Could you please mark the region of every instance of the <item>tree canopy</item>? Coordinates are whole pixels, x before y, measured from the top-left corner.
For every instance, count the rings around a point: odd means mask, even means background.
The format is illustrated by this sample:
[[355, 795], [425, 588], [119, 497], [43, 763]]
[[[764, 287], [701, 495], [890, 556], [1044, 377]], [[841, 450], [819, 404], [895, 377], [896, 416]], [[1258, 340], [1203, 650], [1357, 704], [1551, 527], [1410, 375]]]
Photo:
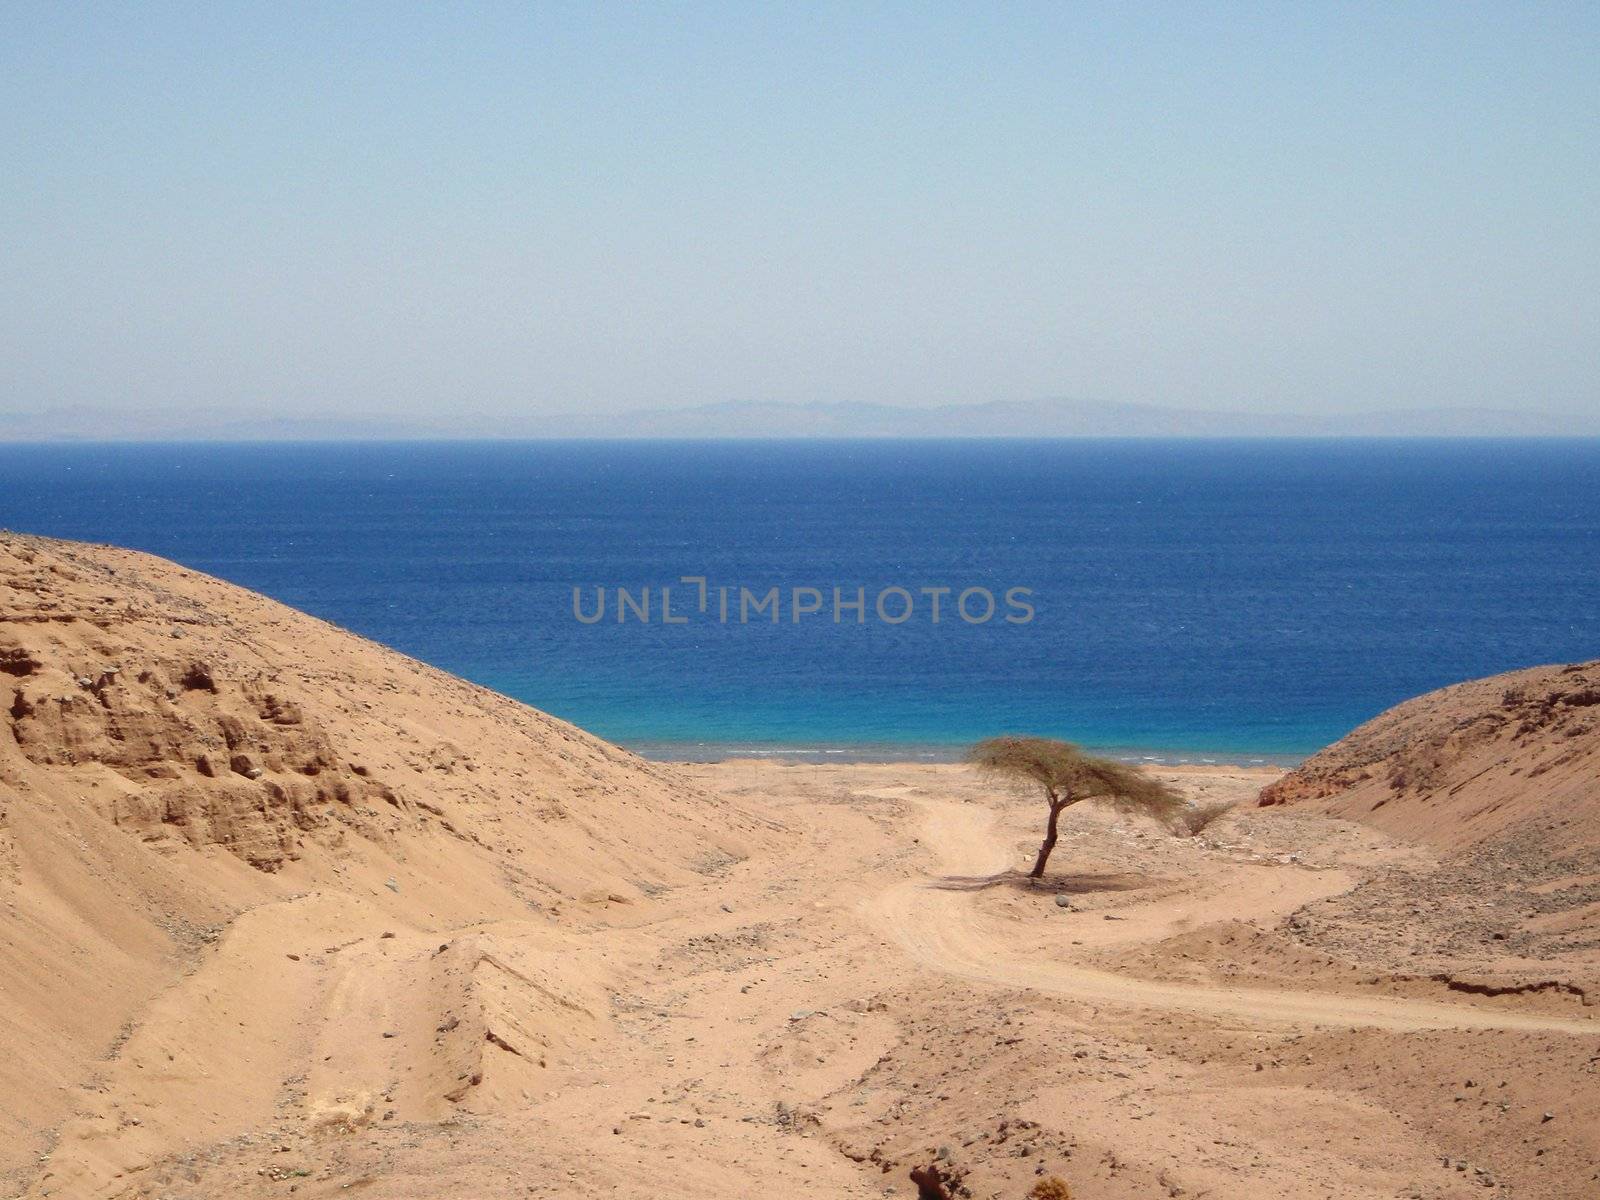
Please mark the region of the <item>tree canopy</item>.
[[1186, 806], [1181, 796], [1168, 786], [1131, 767], [1109, 759], [1092, 756], [1071, 743], [1042, 737], [1005, 736], [983, 740], [969, 749], [966, 760], [986, 774], [1011, 782], [1036, 785], [1043, 789], [1050, 808], [1046, 835], [1031, 875], [1040, 878], [1056, 841], [1058, 816], [1067, 806], [1087, 800], [1101, 800], [1126, 811], [1147, 814], [1170, 826]]

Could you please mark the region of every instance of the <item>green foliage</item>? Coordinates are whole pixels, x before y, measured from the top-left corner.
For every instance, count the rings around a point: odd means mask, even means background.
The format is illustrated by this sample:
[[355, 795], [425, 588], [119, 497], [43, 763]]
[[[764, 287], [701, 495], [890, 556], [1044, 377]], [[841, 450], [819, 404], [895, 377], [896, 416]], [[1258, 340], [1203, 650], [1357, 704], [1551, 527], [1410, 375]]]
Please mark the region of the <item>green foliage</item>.
[[985, 773], [1001, 779], [1041, 786], [1053, 809], [1091, 799], [1104, 801], [1127, 811], [1146, 813], [1172, 826], [1186, 806], [1175, 790], [1135, 769], [1111, 760], [1090, 755], [1071, 743], [1042, 737], [1004, 736], [981, 741], [970, 748], [965, 759]]

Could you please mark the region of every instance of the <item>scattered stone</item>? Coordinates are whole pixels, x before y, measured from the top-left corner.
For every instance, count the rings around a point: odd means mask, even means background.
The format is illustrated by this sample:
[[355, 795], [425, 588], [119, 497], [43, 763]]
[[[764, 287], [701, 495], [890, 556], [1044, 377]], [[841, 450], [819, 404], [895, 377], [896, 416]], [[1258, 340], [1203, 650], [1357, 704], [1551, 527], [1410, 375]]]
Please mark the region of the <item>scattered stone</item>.
[[910, 1171], [910, 1179], [917, 1186], [919, 1200], [953, 1200], [953, 1193], [950, 1186], [955, 1180], [947, 1170], [935, 1163], [927, 1166], [914, 1168]]

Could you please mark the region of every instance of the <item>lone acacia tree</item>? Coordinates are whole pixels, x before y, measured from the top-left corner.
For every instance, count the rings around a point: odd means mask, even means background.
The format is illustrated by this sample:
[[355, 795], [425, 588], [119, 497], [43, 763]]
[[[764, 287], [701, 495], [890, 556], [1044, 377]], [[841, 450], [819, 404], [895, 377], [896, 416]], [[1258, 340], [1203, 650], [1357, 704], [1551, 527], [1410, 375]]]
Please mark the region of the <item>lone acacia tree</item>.
[[1102, 799], [1126, 810], [1145, 812], [1169, 824], [1185, 804], [1175, 790], [1121, 763], [1089, 755], [1070, 743], [1041, 737], [1006, 736], [983, 740], [969, 749], [966, 760], [987, 774], [1013, 782], [1041, 786], [1050, 807], [1045, 836], [1029, 878], [1041, 878], [1057, 841], [1059, 815], [1068, 806], [1090, 799]]

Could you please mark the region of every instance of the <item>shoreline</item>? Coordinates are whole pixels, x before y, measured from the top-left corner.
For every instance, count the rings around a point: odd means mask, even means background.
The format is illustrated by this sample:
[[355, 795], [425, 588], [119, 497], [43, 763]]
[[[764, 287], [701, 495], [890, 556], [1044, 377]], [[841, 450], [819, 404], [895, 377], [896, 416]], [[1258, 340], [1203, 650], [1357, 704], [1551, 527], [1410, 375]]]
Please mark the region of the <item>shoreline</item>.
[[[620, 740], [615, 743], [647, 760], [701, 765], [729, 762], [768, 762], [780, 765], [953, 765], [961, 763], [966, 746], [866, 743], [851, 745], [784, 745], [759, 743]], [[1178, 768], [1288, 770], [1302, 763], [1308, 755], [1084, 746], [1089, 752], [1132, 765], [1166, 769]]]

